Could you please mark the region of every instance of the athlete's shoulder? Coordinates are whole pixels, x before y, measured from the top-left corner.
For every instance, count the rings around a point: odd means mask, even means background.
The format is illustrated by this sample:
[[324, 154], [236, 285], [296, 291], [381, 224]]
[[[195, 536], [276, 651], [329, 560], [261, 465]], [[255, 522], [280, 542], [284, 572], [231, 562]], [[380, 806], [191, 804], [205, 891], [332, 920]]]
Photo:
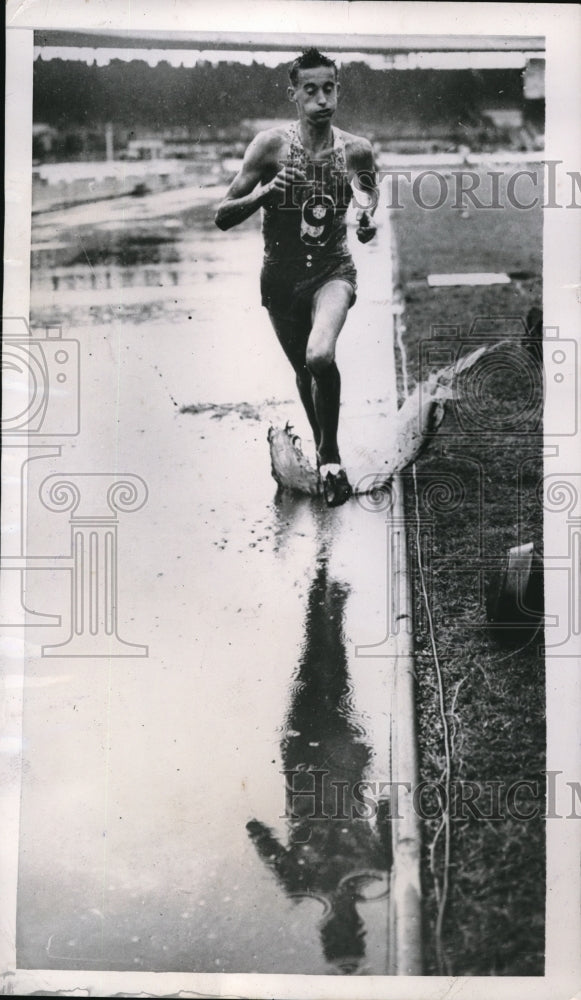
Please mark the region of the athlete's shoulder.
[[355, 164], [362, 162], [367, 163], [373, 159], [373, 148], [371, 143], [367, 138], [342, 130], [338, 130], [344, 141], [346, 154], [349, 161]]
[[341, 134], [346, 144], [364, 147], [370, 149], [372, 148], [371, 143], [368, 139], [362, 136], [338, 128], [335, 130]]
[[257, 156], [264, 157], [265, 159], [278, 158], [281, 150], [287, 141], [287, 129], [283, 126], [275, 126], [259, 131], [254, 137], [248, 148]]

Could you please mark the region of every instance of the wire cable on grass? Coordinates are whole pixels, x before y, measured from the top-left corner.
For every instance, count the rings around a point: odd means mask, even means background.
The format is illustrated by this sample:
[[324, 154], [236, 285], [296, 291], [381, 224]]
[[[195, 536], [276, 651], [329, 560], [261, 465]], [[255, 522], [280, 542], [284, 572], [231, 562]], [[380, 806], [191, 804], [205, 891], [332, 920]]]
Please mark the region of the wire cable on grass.
[[415, 543], [422, 597], [427, 615], [431, 646], [437, 681], [439, 708], [442, 725], [445, 762], [443, 778], [444, 782], [445, 798], [440, 827], [434, 839], [431, 857], [435, 862], [435, 849], [436, 843], [442, 828], [444, 832], [444, 857], [441, 884], [438, 880], [434, 865], [432, 872], [434, 879], [438, 908], [435, 931], [436, 951], [441, 973], [450, 974], [443, 946], [443, 926], [448, 898], [451, 845], [450, 803], [451, 785], [451, 759], [450, 736], [445, 704], [444, 681], [438, 654], [430, 603], [426, 585], [422, 554], [419, 505], [416, 466], [414, 462], [412, 469], [416, 523]]
[[[422, 598], [427, 617], [432, 654], [435, 667], [438, 692], [439, 709], [442, 725], [445, 763], [443, 777], [445, 798], [441, 821], [429, 849], [430, 859], [430, 870], [433, 878], [437, 907], [437, 914], [435, 930], [435, 949], [440, 973], [450, 975], [449, 963], [443, 947], [443, 927], [449, 893], [449, 882], [451, 847], [450, 798], [451, 790], [451, 748], [449, 727], [445, 704], [445, 696], [443, 676], [439, 659], [432, 614], [426, 582], [422, 551], [419, 502], [416, 463], [412, 463], [415, 515], [415, 544]], [[395, 324], [396, 340], [402, 363], [402, 375], [404, 398], [409, 396], [409, 387], [407, 361], [407, 354], [403, 340], [405, 327], [400, 312], [396, 315]], [[435, 852], [442, 831], [444, 835], [444, 852], [443, 867], [440, 880], [437, 874]]]

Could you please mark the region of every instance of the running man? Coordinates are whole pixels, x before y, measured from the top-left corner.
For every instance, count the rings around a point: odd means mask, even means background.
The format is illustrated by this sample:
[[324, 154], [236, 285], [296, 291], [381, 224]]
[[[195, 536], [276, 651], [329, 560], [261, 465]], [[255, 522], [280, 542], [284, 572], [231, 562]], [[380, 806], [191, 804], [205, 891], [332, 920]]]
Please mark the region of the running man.
[[353, 494], [342, 464], [337, 439], [340, 399], [340, 375], [334, 358], [337, 340], [356, 295], [356, 270], [346, 242], [346, 212], [356, 187], [359, 206], [357, 235], [360, 242], [367, 243], [377, 232], [372, 216], [378, 201], [372, 148], [367, 140], [332, 126], [340, 90], [335, 63], [316, 49], [308, 49], [290, 65], [288, 97], [296, 106], [299, 119], [288, 127], [275, 127], [258, 133], [247, 149], [243, 164], [216, 213], [216, 225], [226, 231], [262, 208], [265, 254], [261, 277], [261, 296], [279, 341], [296, 374], [297, 388], [314, 435], [319, 473], [328, 506], [341, 505]]

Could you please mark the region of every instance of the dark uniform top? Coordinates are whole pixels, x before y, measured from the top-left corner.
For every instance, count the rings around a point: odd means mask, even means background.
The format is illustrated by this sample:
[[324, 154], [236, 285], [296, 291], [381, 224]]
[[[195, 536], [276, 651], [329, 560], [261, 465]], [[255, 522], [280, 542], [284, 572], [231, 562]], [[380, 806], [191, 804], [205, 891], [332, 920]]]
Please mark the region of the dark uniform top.
[[356, 271], [346, 240], [346, 212], [352, 197], [352, 189], [348, 181], [344, 138], [333, 128], [333, 147], [324, 161], [311, 161], [299, 137], [298, 123], [291, 123], [287, 133], [289, 149], [285, 164], [303, 171], [308, 182], [293, 186], [281, 204], [263, 209], [264, 262], [261, 277], [262, 302], [271, 312], [286, 314], [310, 308], [313, 292], [333, 278], [341, 278], [352, 284], [354, 302], [356, 287]]

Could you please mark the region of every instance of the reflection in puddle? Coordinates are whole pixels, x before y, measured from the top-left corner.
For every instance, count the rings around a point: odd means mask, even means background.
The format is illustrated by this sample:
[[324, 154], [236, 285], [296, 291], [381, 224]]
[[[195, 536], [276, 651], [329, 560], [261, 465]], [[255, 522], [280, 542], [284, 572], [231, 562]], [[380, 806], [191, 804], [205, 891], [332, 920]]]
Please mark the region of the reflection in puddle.
[[298, 901], [306, 897], [318, 899], [324, 907], [319, 928], [324, 957], [346, 974], [359, 971], [365, 957], [365, 925], [357, 905], [386, 895], [391, 854], [388, 800], [379, 801], [374, 824], [367, 818], [362, 789], [372, 752], [355, 717], [343, 628], [348, 587], [329, 576], [327, 547], [321, 545], [308, 597], [303, 646], [281, 740], [281, 756], [286, 777], [286, 814], [288, 843], [285, 847], [269, 828], [255, 818], [246, 825], [257, 852], [289, 896]]
[[[47, 953], [47, 939], [54, 929], [54, 899], [45, 885], [46, 914], [40, 911], [35, 892], [31, 890], [26, 914], [33, 913], [39, 937], [26, 941], [32, 968], [47, 960], [95, 966], [146, 967], [162, 970], [215, 970], [219, 961], [241, 971], [325, 971], [320, 955], [343, 973], [367, 972], [382, 931], [377, 917], [387, 890], [390, 854], [386, 802], [373, 818], [351, 816], [351, 790], [366, 777], [372, 759], [371, 740], [362, 730], [355, 710], [344, 632], [348, 588], [337, 580], [330, 561], [331, 536], [343, 515], [330, 516], [314, 501], [284, 495], [274, 500], [274, 560], [289, 561], [289, 583], [301, 594], [313, 551], [313, 518], [330, 537], [320, 545], [310, 584], [300, 653], [282, 733], [271, 732], [283, 714], [279, 708], [262, 720], [269, 742], [280, 740], [283, 765], [292, 780], [286, 834], [279, 838], [257, 817], [247, 827], [257, 855], [248, 867], [249, 844], [243, 825], [248, 818], [246, 797], [238, 820], [213, 841], [206, 839], [206, 824], [192, 818], [196, 851], [192, 851], [190, 828], [174, 822], [167, 850], [149, 889], [137, 898], [133, 890], [143, 876], [133, 840], [117, 842], [120, 859], [127, 849], [129, 880], [107, 895], [107, 921], [93, 938], [94, 922], [79, 915], [92, 890], [93, 872], [87, 872], [87, 890], [72, 886]], [[126, 323], [127, 356], [134, 338], [154, 369], [167, 348], [175, 372], [202, 362], [176, 353], [183, 341], [161, 345], [155, 323], [179, 323], [201, 346], [200, 357], [210, 362], [215, 342], [224, 350], [240, 336], [230, 308], [221, 308], [226, 297], [250, 303], [247, 324], [253, 324], [260, 304], [253, 258], [261, 253], [258, 218], [224, 240], [206, 210], [180, 212], [181, 225], [154, 242], [127, 217], [97, 227], [69, 227], [48, 218], [56, 233], [43, 233], [43, 219], [36, 218], [38, 249], [33, 252], [32, 300], [35, 323], [65, 324], [72, 329], [94, 327], [87, 334], [109, 345], [116, 342], [106, 327]], [[238, 385], [223, 382], [209, 373], [208, 392], [186, 398], [223, 400], [219, 408], [212, 404], [213, 427], [221, 428], [219, 417], [235, 413], [244, 419], [230, 421], [235, 446], [251, 437], [236, 433], [252, 419], [252, 435], [263, 435], [259, 425], [271, 387], [249, 380], [251, 404], [239, 402]], [[306, 935], [300, 920], [279, 932], [270, 915], [279, 915], [280, 893], [256, 890], [256, 868], [263, 862], [284, 893], [286, 909], [320, 916], [319, 935]], [[245, 517], [261, 528], [250, 544], [270, 545], [252, 500], [241, 499], [234, 512], [225, 502], [229, 531], [246, 531]], [[188, 861], [171, 879], [166, 875], [183, 850], [181, 829], [187, 830], [185, 851], [200, 860], [199, 869]], [[170, 794], [183, 814], [183, 788], [169, 784], [157, 792], [164, 805]], [[152, 404], [148, 434], [168, 401], [161, 397]], [[184, 913], [181, 901], [183, 892], [198, 899], [199, 911]], [[325, 778], [316, 811], [312, 790], [321, 775]], [[256, 490], [262, 504], [270, 500], [274, 486], [268, 479], [264, 495]], [[230, 902], [230, 886], [240, 882], [240, 902]], [[276, 404], [284, 402], [288, 387], [281, 378]], [[167, 225], [172, 219], [151, 219], [151, 232]], [[246, 556], [230, 563], [235, 581]], [[130, 398], [132, 390], [136, 361], [128, 363]], [[152, 324], [141, 335], [136, 337], [136, 323]], [[213, 804], [199, 798], [200, 815]], [[257, 782], [262, 777], [262, 755], [256, 765]], [[259, 460], [266, 466], [266, 439]], [[249, 705], [256, 691], [251, 675]], [[282, 811], [278, 794], [273, 815]], [[217, 700], [214, 710], [218, 717], [223, 701]], [[186, 741], [193, 741], [189, 718]], [[140, 817], [135, 820], [142, 838]]]
[[216, 274], [227, 274], [230, 282], [250, 267], [247, 251], [239, 252], [237, 248], [241, 242], [246, 248], [249, 235], [258, 234], [259, 218], [247, 222], [243, 232], [230, 235], [225, 255], [222, 235], [215, 227], [212, 217], [221, 192], [214, 188], [210, 194], [202, 188], [203, 202], [196, 204], [201, 192], [187, 188], [173, 192], [173, 203], [160, 213], [160, 205], [147, 199], [117, 199], [104, 205], [90, 204], [55, 212], [37, 212], [33, 217], [31, 256], [31, 318], [35, 325], [57, 325], [75, 327], [128, 323], [159, 322], [180, 323], [190, 319], [193, 297], [199, 298]]
[[46, 274], [37, 276], [34, 283], [35, 288], [47, 287], [49, 277], [52, 291], [74, 291], [115, 289], [133, 287], [153, 288], [171, 286], [177, 286], [180, 282], [180, 272], [175, 268], [170, 268], [117, 267], [112, 270], [92, 266], [83, 268], [52, 270], [50, 276]]
[[[97, 266], [104, 265], [124, 268], [144, 265], [172, 263], [179, 261], [181, 257], [174, 237], [152, 237], [148, 239], [131, 235], [122, 235], [115, 239], [113, 235], [106, 234], [110, 237], [92, 245], [90, 252], [90, 266]], [[72, 261], [70, 266], [87, 266], [87, 261], [86, 255], [81, 254]]]

